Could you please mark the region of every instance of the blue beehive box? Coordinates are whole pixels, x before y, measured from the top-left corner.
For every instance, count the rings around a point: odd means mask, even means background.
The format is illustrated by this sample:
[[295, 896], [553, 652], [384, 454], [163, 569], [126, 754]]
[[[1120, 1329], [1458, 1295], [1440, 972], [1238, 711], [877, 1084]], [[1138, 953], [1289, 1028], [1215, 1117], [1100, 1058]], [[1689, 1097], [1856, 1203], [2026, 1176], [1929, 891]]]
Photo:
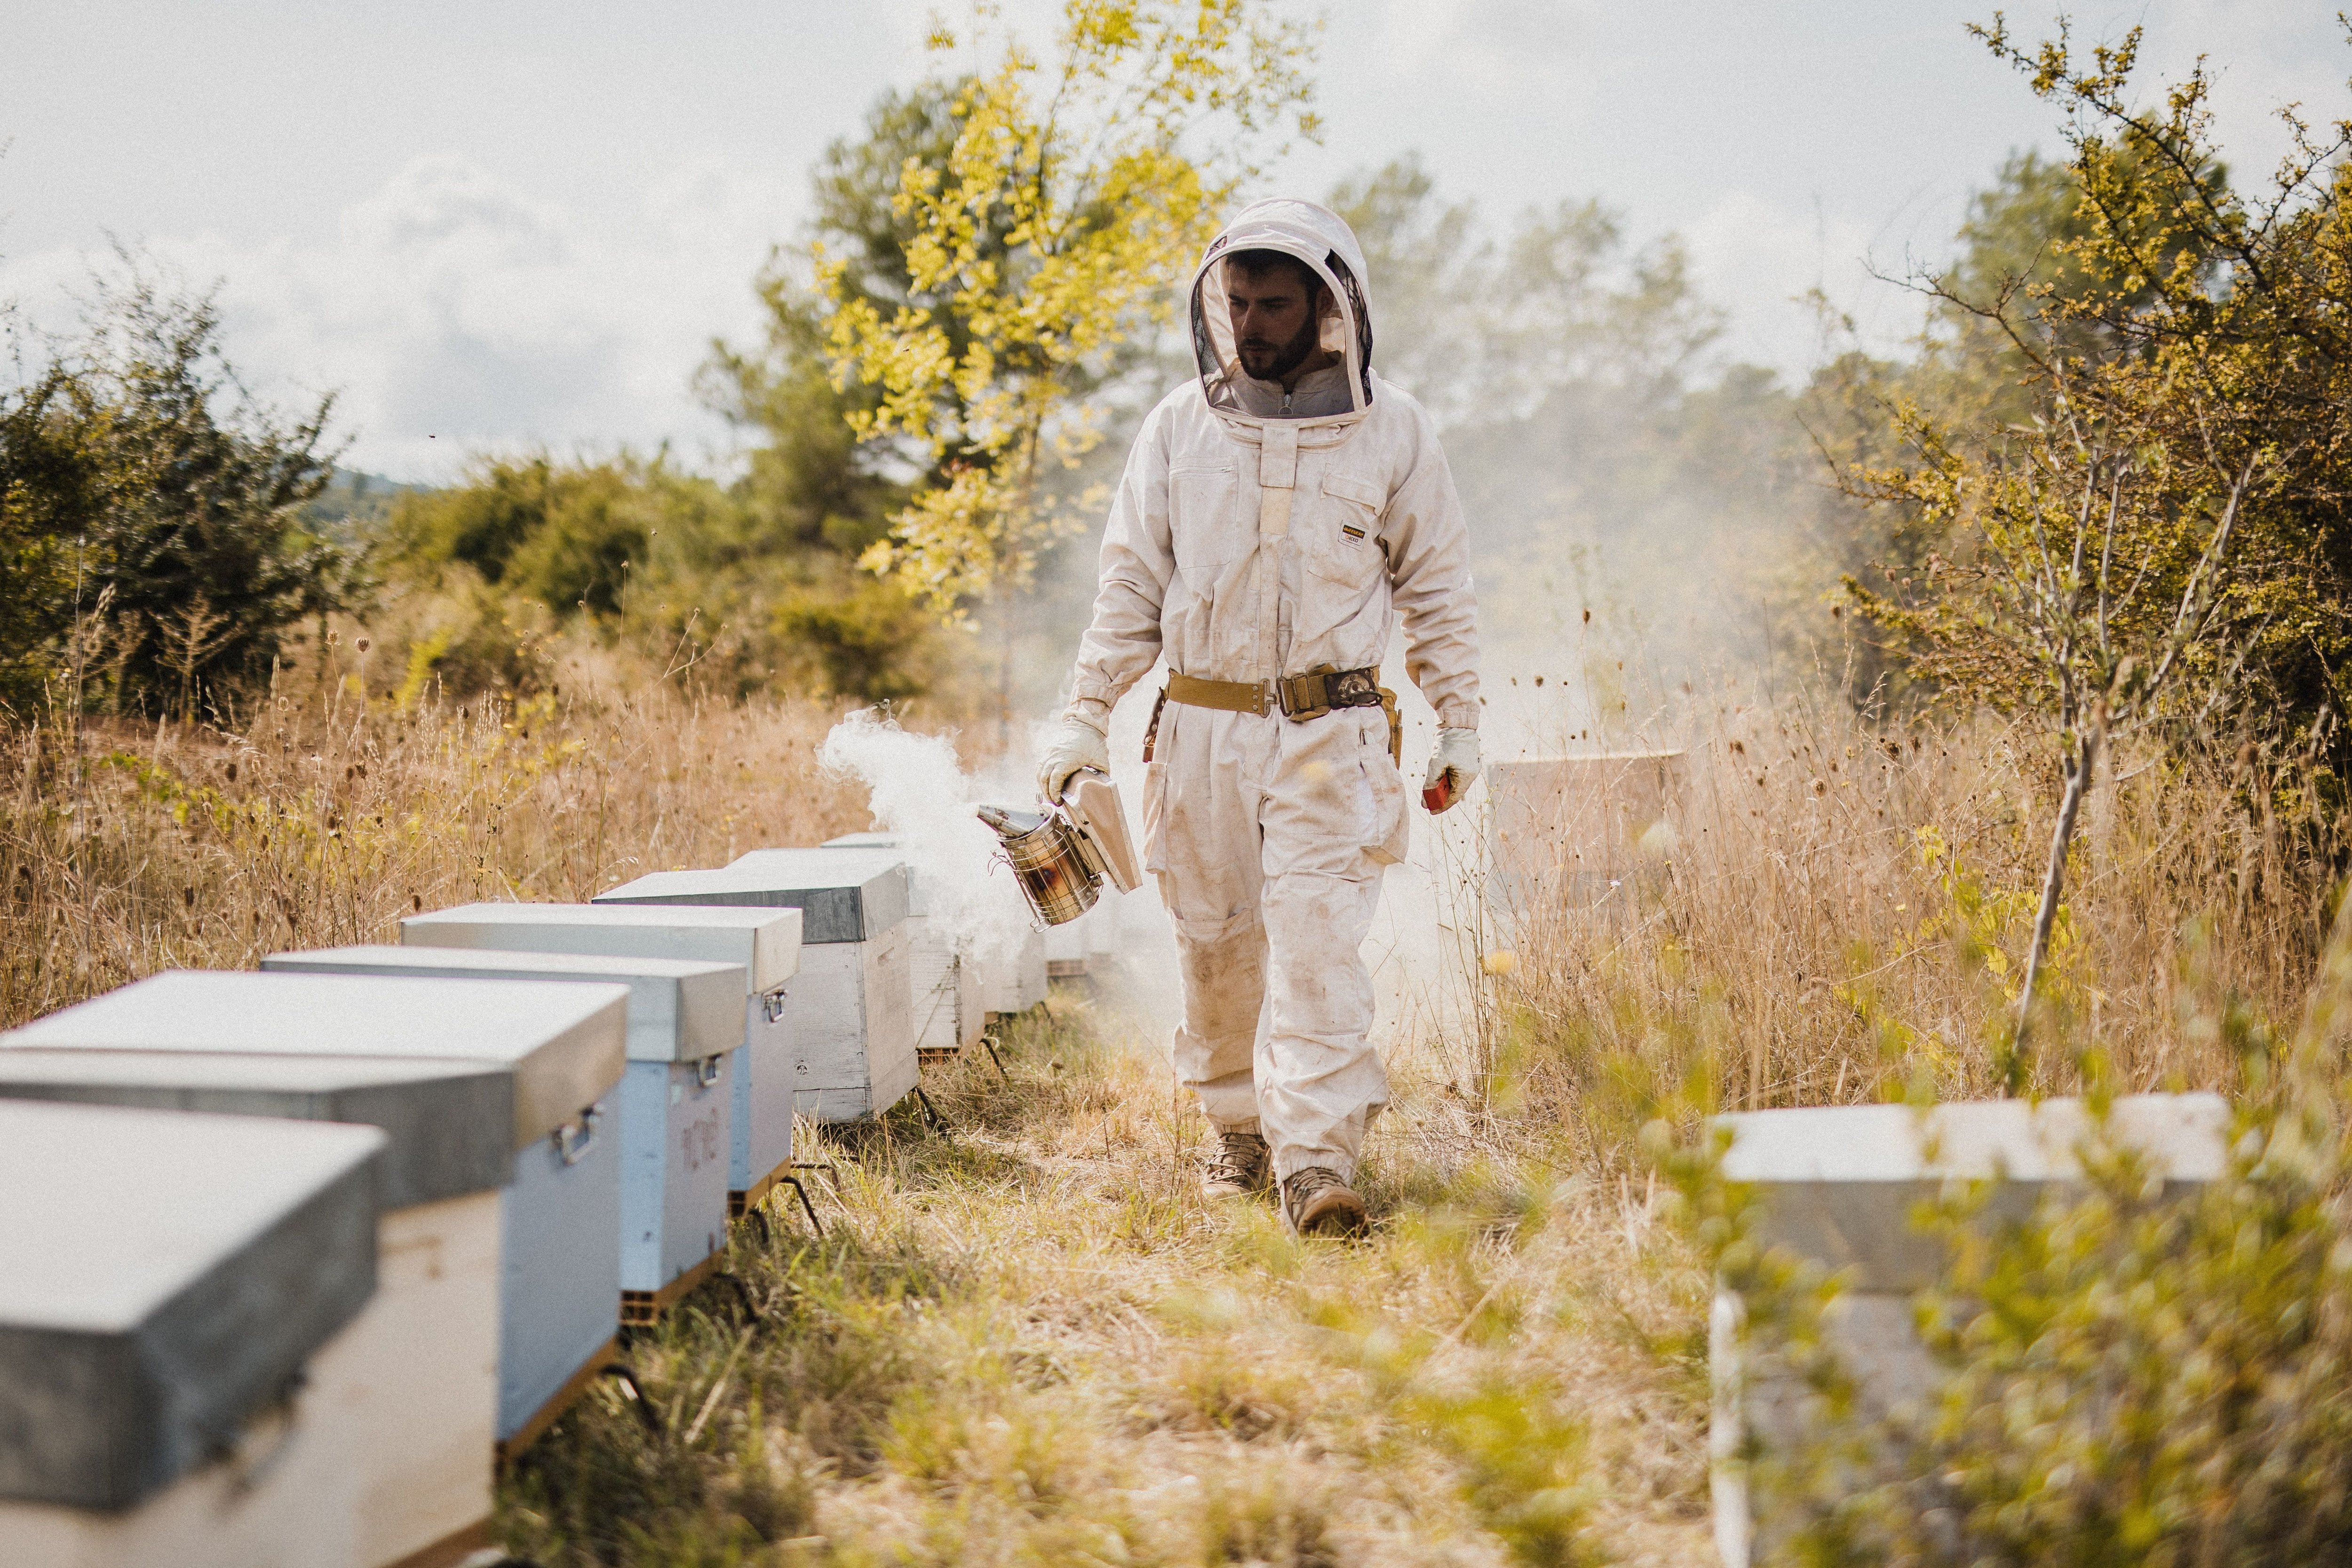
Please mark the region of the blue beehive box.
[[811, 848], [757, 852], [722, 869], [656, 873], [597, 895], [597, 904], [660, 907], [722, 906], [798, 909], [803, 913], [801, 973], [788, 998], [796, 1054], [794, 1103], [799, 1113], [829, 1123], [877, 1116], [916, 1087], [919, 1072], [910, 975], [910, 883], [904, 859], [894, 851]]
[[[352, 1562], [356, 1542], [351, 1488], [299, 1495], [353, 1435], [345, 1411], [306, 1401], [300, 1384], [323, 1348], [362, 1314], [376, 1289], [376, 1165], [386, 1138], [377, 1130], [89, 1106], [0, 1103], [0, 1563], [118, 1568], [154, 1562]], [[251, 1446], [276, 1449], [283, 1461], [237, 1488], [216, 1458]]]
[[627, 1064], [618, 1097], [621, 1167], [621, 1311], [624, 1322], [646, 1322], [707, 1277], [724, 1257], [728, 1219], [728, 1157], [731, 1105], [729, 1059], [740, 1049], [740, 1004], [745, 980], [740, 966], [688, 960], [363, 946], [274, 955], [262, 961], [264, 972], [412, 975], [439, 977], [583, 981], [629, 986]]
[[402, 922], [405, 946], [709, 960], [741, 967], [746, 978], [740, 1045], [729, 1068], [733, 1103], [729, 1166], [730, 1213], [737, 1216], [761, 1201], [789, 1168], [793, 1155], [794, 1050], [788, 991], [800, 966], [802, 917], [798, 909], [482, 903], [415, 915]]
[[[536, 1435], [610, 1355], [618, 1327], [620, 1167], [615, 1138], [599, 1129], [625, 1065], [626, 988], [616, 985], [182, 971], [157, 976], [0, 1036], [0, 1047], [147, 1055], [311, 1057], [489, 1066], [502, 1083], [509, 1115], [504, 1184], [498, 1195], [498, 1441], [511, 1450]], [[433, 1191], [432, 1171], [394, 1172]], [[353, 1092], [361, 1119], [373, 1121], [364, 1092]]]

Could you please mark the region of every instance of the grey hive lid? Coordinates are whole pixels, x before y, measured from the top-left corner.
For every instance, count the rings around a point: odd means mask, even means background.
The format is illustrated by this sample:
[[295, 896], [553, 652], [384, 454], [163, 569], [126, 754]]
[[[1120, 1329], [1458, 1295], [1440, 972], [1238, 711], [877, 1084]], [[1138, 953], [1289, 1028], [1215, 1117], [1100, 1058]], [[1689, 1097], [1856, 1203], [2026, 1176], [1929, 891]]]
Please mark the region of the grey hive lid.
[[628, 986], [627, 1054], [632, 1061], [692, 1061], [730, 1051], [743, 1043], [744, 974], [737, 965], [677, 959], [374, 945], [275, 954], [261, 962], [264, 972], [299, 974], [401, 974], [443, 978], [490, 978], [598, 982]]
[[[822, 848], [828, 851], [849, 850], [896, 850], [901, 847], [900, 835], [887, 831], [868, 831], [843, 835], [825, 841]], [[924, 879], [917, 867], [909, 861], [908, 867], [910, 917], [923, 917], [929, 915], [927, 892]], [[755, 854], [773, 852], [751, 852]]]
[[450, 1060], [298, 1056], [23, 1047], [0, 1050], [0, 1101], [49, 1101], [362, 1124], [382, 1130], [389, 1138], [378, 1178], [378, 1200], [387, 1211], [495, 1189], [509, 1181], [513, 1166], [513, 1073], [494, 1064]]
[[273, 1055], [387, 1057], [494, 1063], [512, 1079], [511, 1147], [519, 1150], [568, 1123], [613, 1088], [625, 1069], [626, 988], [617, 985], [509, 980], [446, 980], [400, 976], [318, 976], [176, 970], [148, 978], [0, 1036], [0, 1047], [30, 1046], [100, 1050]]
[[[1734, 1134], [1721, 1168], [1727, 1177], [1759, 1188], [1758, 1239], [1846, 1272], [1851, 1289], [1871, 1291], [1916, 1290], [1944, 1277], [1948, 1262], [1942, 1239], [1914, 1223], [1915, 1207], [1953, 1179], [1993, 1182], [1976, 1223], [1996, 1225], [2026, 1219], [2043, 1193], [2080, 1180], [2079, 1151], [2096, 1128], [2080, 1101], [2055, 1098], [2037, 1104], [2019, 1100], [1949, 1103], [1925, 1110], [1886, 1104], [1785, 1109], [1729, 1114], [1715, 1119]], [[2231, 1113], [2219, 1095], [2125, 1095], [2115, 1100], [2106, 1135], [2113, 1143], [2137, 1150], [2162, 1181], [2183, 1186], [2215, 1179], [2226, 1167]]]
[[373, 1175], [385, 1138], [373, 1128], [0, 1101], [0, 1499], [100, 1510], [126, 1509], [203, 1461], [280, 1394], [311, 1354], [357, 1313], [375, 1291], [377, 1210]]
[[[2081, 1101], [2063, 1098], [2035, 1103], [2017, 1099], [1940, 1104], [1923, 1110], [1895, 1104], [1800, 1108], [1726, 1114], [1716, 1119], [1734, 1134], [1722, 1170], [1730, 1180], [1763, 1184], [1884, 1183], [2001, 1178], [2020, 1184], [2078, 1179], [2077, 1150], [2095, 1127]], [[2168, 1179], [2203, 1181], [2218, 1177], [2225, 1164], [2230, 1112], [2220, 1096], [2201, 1093], [2121, 1095], [2114, 1102], [2108, 1131], [2116, 1141], [2147, 1153], [2159, 1176]]]
[[800, 848], [752, 852], [722, 869], [656, 873], [596, 896], [599, 904], [727, 904], [799, 908], [803, 912], [803, 942], [809, 944], [856, 942], [876, 938], [905, 920], [909, 913], [909, 875], [902, 857], [894, 850]]
[[766, 995], [787, 983], [798, 971], [803, 918], [801, 910], [676, 904], [661, 907], [583, 904], [478, 903], [407, 917], [402, 921], [402, 940], [407, 946], [669, 957], [731, 963], [745, 968], [750, 995]]

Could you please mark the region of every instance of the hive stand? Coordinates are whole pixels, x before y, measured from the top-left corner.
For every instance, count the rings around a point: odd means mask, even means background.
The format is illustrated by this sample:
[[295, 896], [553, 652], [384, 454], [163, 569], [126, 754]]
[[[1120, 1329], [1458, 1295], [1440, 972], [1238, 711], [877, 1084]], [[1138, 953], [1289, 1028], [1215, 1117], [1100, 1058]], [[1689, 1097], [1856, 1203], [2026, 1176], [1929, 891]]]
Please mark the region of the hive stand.
[[402, 922], [404, 946], [568, 953], [722, 962], [740, 967], [747, 978], [740, 1039], [728, 1068], [732, 1097], [728, 1179], [730, 1217], [758, 1213], [769, 1192], [781, 1182], [797, 1187], [813, 1227], [817, 1223], [808, 1194], [793, 1172], [794, 1061], [792, 1015], [785, 999], [800, 967], [802, 915], [798, 909], [484, 903], [416, 915]]
[[[956, 933], [935, 915], [925, 873], [909, 862], [909, 983], [914, 1012], [919, 1062], [925, 1067], [951, 1061], [982, 1038], [986, 1020], [981, 967], [975, 955], [963, 952]], [[826, 849], [893, 850], [903, 848], [898, 835], [883, 832], [848, 834], [825, 841]]]
[[728, 1226], [727, 1155], [731, 1143], [730, 1057], [741, 1047], [740, 1005], [746, 981], [740, 966], [684, 960], [373, 946], [269, 956], [264, 972], [412, 975], [437, 977], [588, 981], [628, 986], [628, 1064], [617, 1096], [621, 1172], [621, 1322], [625, 1326], [649, 1323], [717, 1270], [724, 1260]]
[[[66, 1052], [89, 1059], [88, 1079], [102, 1082], [126, 1053], [151, 1063], [177, 1058], [237, 1058], [237, 1064], [184, 1062], [150, 1078], [162, 1093], [252, 1074], [251, 1062], [275, 1059], [289, 1082], [329, 1071], [291, 1067], [287, 1058], [323, 1058], [380, 1074], [431, 1062], [446, 1076], [486, 1067], [506, 1124], [500, 1136], [471, 1119], [447, 1134], [475, 1163], [436, 1166], [429, 1134], [404, 1151], [398, 1124], [387, 1167], [406, 1205], [446, 1196], [459, 1180], [495, 1188], [487, 1205], [448, 1217], [451, 1235], [430, 1229], [425, 1246], [446, 1248], [470, 1266], [489, 1259], [496, 1285], [489, 1319], [498, 1387], [494, 1439], [510, 1456], [543, 1430], [614, 1353], [619, 1301], [619, 1166], [616, 1138], [599, 1130], [625, 1065], [626, 988], [614, 984], [182, 971], [156, 976], [0, 1036], [0, 1095], [26, 1078], [16, 1052], [34, 1047], [53, 1062]], [[344, 1110], [398, 1122], [419, 1108], [360, 1092]], [[280, 1095], [281, 1115], [320, 1115], [318, 1096]]]
[[376, 1130], [13, 1101], [0, 1108], [0, 1563], [99, 1568], [259, 1568], [299, 1563], [377, 1568], [363, 1523], [355, 1441], [369, 1435], [344, 1405], [318, 1396], [315, 1371], [374, 1294], [377, 1260], [376, 1163], [387, 1140]]
[[598, 905], [797, 908], [803, 913], [801, 973], [785, 1003], [794, 1021], [796, 1113], [820, 1122], [847, 1122], [877, 1116], [912, 1091], [919, 1093], [908, 970], [908, 882], [907, 867], [895, 852], [811, 848], [755, 852], [721, 869], [654, 873], [597, 896]]
[[[1945, 1272], [1944, 1243], [1914, 1227], [1913, 1214], [1954, 1181], [1994, 1183], [1974, 1223], [1990, 1228], [2027, 1218], [2046, 1193], [2081, 1188], [2079, 1153], [2095, 1126], [2079, 1100], [1959, 1103], [1923, 1111], [1894, 1104], [1736, 1113], [1715, 1120], [1733, 1134], [1722, 1175], [1757, 1188], [1754, 1239], [1832, 1270], [1850, 1270], [1849, 1283], [1831, 1306], [1827, 1326], [1833, 1348], [1856, 1382], [1860, 1413], [1866, 1420], [1905, 1416], [1934, 1392], [1937, 1369], [1914, 1327], [1913, 1299]], [[1767, 1452], [1787, 1452], [1806, 1437], [1804, 1388], [1784, 1377], [1748, 1377], [1742, 1367], [1747, 1305], [1718, 1284], [1711, 1317], [1709, 1362], [1716, 1403], [1710, 1431], [1717, 1543], [1727, 1568], [1742, 1568], [1780, 1533], [1777, 1521], [1755, 1516], [1739, 1455], [1751, 1433]], [[2112, 1145], [2138, 1151], [2171, 1194], [2216, 1179], [2225, 1168], [2230, 1112], [2218, 1095], [2120, 1096], [2104, 1134]]]

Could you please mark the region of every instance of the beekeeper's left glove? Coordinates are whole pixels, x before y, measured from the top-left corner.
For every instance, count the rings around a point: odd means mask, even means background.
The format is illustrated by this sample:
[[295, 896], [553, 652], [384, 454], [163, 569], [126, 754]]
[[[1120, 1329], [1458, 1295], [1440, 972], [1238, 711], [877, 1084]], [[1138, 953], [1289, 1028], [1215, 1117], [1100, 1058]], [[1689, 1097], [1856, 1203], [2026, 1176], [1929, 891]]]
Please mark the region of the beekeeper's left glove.
[[1065, 714], [1043, 758], [1038, 776], [1038, 786], [1046, 801], [1058, 803], [1071, 777], [1079, 770], [1092, 768], [1108, 775], [1109, 764], [1107, 736], [1103, 731], [1074, 714]]
[[1469, 728], [1442, 727], [1439, 731], [1425, 787], [1433, 789], [1447, 775], [1452, 777], [1451, 794], [1446, 809], [1459, 802], [1480, 770], [1478, 731]]

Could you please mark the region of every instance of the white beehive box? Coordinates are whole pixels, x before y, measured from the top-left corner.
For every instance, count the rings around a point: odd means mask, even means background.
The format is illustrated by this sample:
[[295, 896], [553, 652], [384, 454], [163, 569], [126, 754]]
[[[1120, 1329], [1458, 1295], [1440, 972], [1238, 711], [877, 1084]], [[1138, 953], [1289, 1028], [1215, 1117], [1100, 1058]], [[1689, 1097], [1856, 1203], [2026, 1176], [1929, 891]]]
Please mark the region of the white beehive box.
[[1042, 935], [1048, 978], [1079, 978], [1088, 975], [1096, 946], [1095, 934], [1104, 916], [1104, 904], [1099, 901], [1076, 919], [1047, 926]]
[[1636, 904], [1631, 889], [1673, 857], [1672, 817], [1685, 784], [1687, 758], [1679, 749], [1497, 761], [1487, 766], [1489, 900], [1497, 914], [1510, 922], [1533, 924], [1599, 904], [1622, 909]]
[[483, 903], [415, 915], [403, 920], [403, 943], [411, 946], [703, 960], [737, 965], [747, 978], [739, 1046], [728, 1068], [732, 1097], [729, 1164], [730, 1213], [738, 1216], [764, 1198], [793, 1161], [794, 1063], [793, 1019], [785, 998], [800, 967], [802, 915], [798, 909]]
[[[909, 985], [919, 1057], [950, 1059], [979, 1040], [987, 1022], [982, 970], [975, 954], [965, 951], [955, 932], [936, 915], [922, 868], [909, 862]], [[825, 842], [828, 849], [891, 850], [902, 848], [897, 835], [880, 831], [845, 835]]]
[[1045, 934], [1033, 925], [1025, 925], [1009, 935], [1001, 956], [992, 960], [985, 951], [981, 957], [981, 992], [983, 1009], [991, 1015], [1010, 1016], [1026, 1012], [1046, 1000], [1048, 982]]
[[796, 1050], [794, 1105], [799, 1113], [827, 1123], [877, 1116], [915, 1088], [919, 1074], [908, 970], [908, 869], [895, 852], [812, 849], [758, 851], [722, 869], [654, 873], [597, 896], [601, 905], [717, 905], [799, 909], [803, 915], [801, 973], [788, 998]]
[[730, 1103], [730, 1058], [741, 1048], [741, 1000], [746, 982], [740, 966], [688, 960], [373, 946], [272, 955], [262, 962], [264, 972], [412, 975], [439, 977], [584, 981], [628, 986], [628, 1064], [617, 1096], [621, 1170], [621, 1313], [624, 1322], [647, 1322], [718, 1268], [726, 1247]]
[[[609, 1357], [618, 1327], [620, 1164], [604, 1102], [625, 1068], [626, 988], [604, 984], [178, 971], [149, 978], [0, 1036], [0, 1047], [107, 1055], [264, 1058], [308, 1057], [488, 1066], [507, 1111], [504, 1186], [497, 1191], [489, 1252], [497, 1260], [497, 1441], [512, 1451], [541, 1431]], [[411, 1171], [404, 1165], [478, 1153], [471, 1145], [446, 1155], [420, 1143], [404, 1151], [396, 1127], [387, 1163], [395, 1187], [438, 1196], [446, 1180], [429, 1163]], [[356, 1091], [343, 1113], [383, 1126], [367, 1095]], [[13, 1093], [14, 1061], [0, 1050], [0, 1093]], [[289, 1109], [282, 1114], [320, 1115], [319, 1109]], [[451, 1134], [480, 1136], [471, 1123]], [[405, 1103], [386, 1108], [385, 1117], [408, 1112]]]
[[[1942, 1241], [1916, 1228], [1913, 1215], [1952, 1180], [1994, 1182], [1976, 1224], [1990, 1228], [2025, 1219], [2047, 1193], [2081, 1184], [2078, 1152], [2095, 1128], [2081, 1101], [2056, 1098], [2037, 1104], [2021, 1100], [1951, 1103], [1923, 1111], [1902, 1105], [1819, 1107], [1734, 1113], [1716, 1118], [1733, 1134], [1722, 1175], [1757, 1188], [1755, 1239], [1760, 1246], [1782, 1249], [1846, 1278], [1825, 1324], [1833, 1347], [1857, 1383], [1857, 1410], [1870, 1419], [1903, 1411], [1933, 1392], [1936, 1367], [1916, 1328], [1914, 1296], [1940, 1279], [1947, 1263]], [[1740, 1458], [1750, 1436], [1768, 1452], [1803, 1440], [1804, 1390], [1787, 1378], [1748, 1377], [1742, 1368], [1746, 1310], [1738, 1298], [1718, 1286], [1712, 1315], [1709, 1358], [1716, 1404], [1710, 1431], [1717, 1544], [1726, 1568], [1744, 1568], [1753, 1555], [1768, 1556], [1780, 1533], [1777, 1521], [1754, 1516]], [[2118, 1096], [2104, 1135], [2114, 1145], [2137, 1150], [2170, 1191], [2181, 1192], [2219, 1176], [2226, 1167], [2230, 1113], [2219, 1095]]]
[[[0, 1563], [89, 1568], [378, 1568], [365, 1538], [353, 1449], [369, 1436], [365, 1421], [315, 1393], [318, 1364], [374, 1295], [377, 1263], [376, 1162], [387, 1139], [373, 1129], [8, 1101], [0, 1104]], [[429, 1347], [374, 1345], [396, 1374], [429, 1355]]]
[[[513, 1089], [510, 1073], [481, 1061], [29, 1048], [0, 1049], [0, 1103], [37, 1100], [373, 1125], [389, 1139], [376, 1163], [375, 1292], [353, 1321], [309, 1362], [298, 1410], [332, 1414], [331, 1442], [289, 1448], [289, 1463], [256, 1490], [236, 1470], [179, 1484], [126, 1519], [104, 1526], [85, 1517], [16, 1515], [14, 1526], [75, 1551], [0, 1552], [0, 1562], [94, 1563], [109, 1568], [245, 1568], [247, 1563], [400, 1563], [487, 1543], [498, 1406], [500, 1186], [510, 1172]], [[143, 1161], [92, 1176], [93, 1191], [131, 1180], [142, 1188], [111, 1224], [173, 1185]], [[287, 1530], [297, 1549], [281, 1557], [243, 1553], [251, 1540]], [[351, 1540], [327, 1552], [315, 1532], [341, 1521]], [[213, 1524], [227, 1518], [249, 1521], [215, 1536]]]

